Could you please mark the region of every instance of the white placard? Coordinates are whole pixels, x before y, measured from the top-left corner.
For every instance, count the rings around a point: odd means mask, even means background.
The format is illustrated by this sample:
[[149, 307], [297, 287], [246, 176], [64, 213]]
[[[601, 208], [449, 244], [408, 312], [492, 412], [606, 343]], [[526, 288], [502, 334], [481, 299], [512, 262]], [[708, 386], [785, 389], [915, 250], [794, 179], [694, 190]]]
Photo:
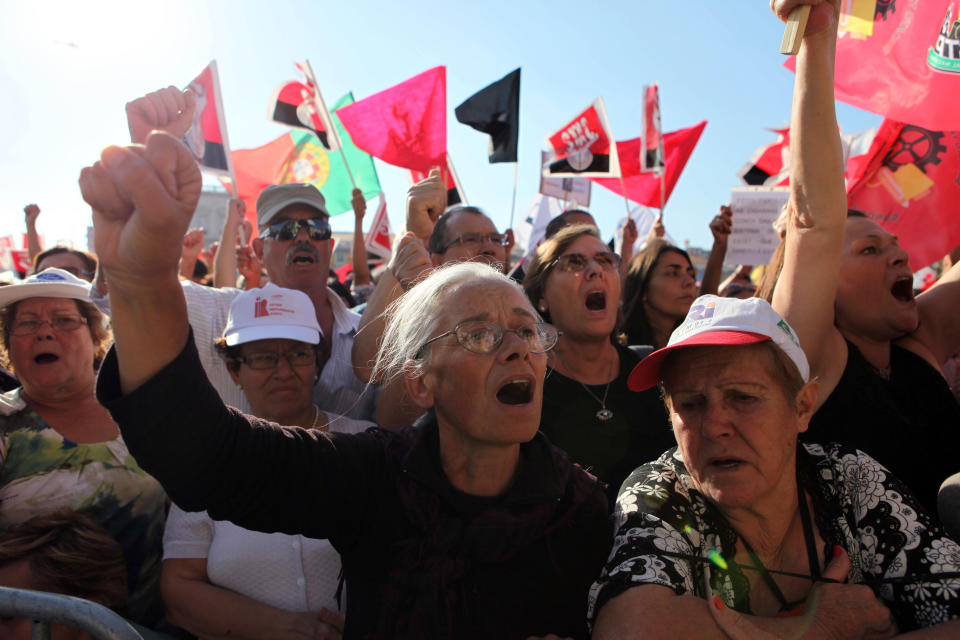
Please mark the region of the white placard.
[[728, 248], [725, 260], [725, 264], [763, 265], [768, 263], [779, 242], [779, 238], [772, 226], [789, 197], [789, 187], [736, 187], [731, 190], [731, 205], [733, 212], [733, 227], [728, 242]]

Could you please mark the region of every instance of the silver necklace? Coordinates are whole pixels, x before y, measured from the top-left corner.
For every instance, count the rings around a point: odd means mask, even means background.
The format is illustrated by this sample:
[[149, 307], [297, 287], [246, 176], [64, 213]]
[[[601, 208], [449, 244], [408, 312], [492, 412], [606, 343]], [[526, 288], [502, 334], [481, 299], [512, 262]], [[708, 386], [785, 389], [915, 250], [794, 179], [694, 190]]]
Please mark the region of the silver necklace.
[[612, 418], [614, 414], [611, 410], [606, 407], [606, 401], [612, 379], [606, 385], [603, 398], [602, 400], [595, 395], [584, 383], [580, 382], [581, 385], [587, 393], [599, 403], [600, 403], [601, 407], [595, 414], [596, 418], [601, 421], [606, 421]]

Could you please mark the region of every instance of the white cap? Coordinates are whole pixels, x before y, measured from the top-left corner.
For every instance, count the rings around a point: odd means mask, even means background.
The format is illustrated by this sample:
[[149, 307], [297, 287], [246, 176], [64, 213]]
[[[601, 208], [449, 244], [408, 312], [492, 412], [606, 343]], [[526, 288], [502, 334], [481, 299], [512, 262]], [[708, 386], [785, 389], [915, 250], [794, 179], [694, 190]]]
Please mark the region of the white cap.
[[49, 268], [37, 273], [33, 274], [18, 283], [0, 287], [0, 309], [12, 303], [29, 298], [39, 297], [70, 298], [90, 302], [90, 283], [64, 270], [56, 268]]
[[269, 282], [265, 287], [246, 291], [237, 296], [231, 305], [227, 324], [223, 336], [228, 346], [232, 346], [258, 340], [281, 338], [295, 340], [311, 344], [319, 344], [322, 333], [316, 318], [316, 310], [310, 298], [304, 292], [280, 287]]
[[631, 373], [628, 379], [628, 387], [637, 392], [656, 385], [661, 380], [660, 369], [664, 359], [672, 351], [679, 348], [697, 346], [732, 346], [753, 344], [771, 341], [785, 353], [795, 364], [804, 382], [809, 381], [809, 364], [794, 332], [788, 324], [765, 300], [758, 298], [741, 299], [704, 295], [694, 301], [683, 323], [672, 333], [667, 346], [654, 352], [642, 360]]

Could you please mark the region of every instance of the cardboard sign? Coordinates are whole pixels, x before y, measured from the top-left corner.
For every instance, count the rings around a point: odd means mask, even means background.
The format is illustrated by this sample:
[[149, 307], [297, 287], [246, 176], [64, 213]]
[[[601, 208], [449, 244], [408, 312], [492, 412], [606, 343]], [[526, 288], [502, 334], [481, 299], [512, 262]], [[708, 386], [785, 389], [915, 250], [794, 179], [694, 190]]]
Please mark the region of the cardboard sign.
[[738, 187], [731, 190], [731, 205], [733, 212], [733, 228], [729, 238], [725, 264], [761, 265], [768, 263], [779, 242], [779, 237], [772, 226], [789, 197], [789, 187]]

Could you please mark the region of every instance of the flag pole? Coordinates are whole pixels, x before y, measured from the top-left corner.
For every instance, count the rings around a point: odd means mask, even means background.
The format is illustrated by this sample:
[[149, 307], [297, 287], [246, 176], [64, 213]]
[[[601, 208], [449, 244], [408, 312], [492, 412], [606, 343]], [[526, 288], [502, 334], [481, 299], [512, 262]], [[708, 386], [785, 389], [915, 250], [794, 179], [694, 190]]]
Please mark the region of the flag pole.
[[630, 216], [630, 210], [629, 199], [627, 198], [627, 194], [623, 177], [621, 170], [621, 174], [619, 177], [622, 193], [624, 200], [626, 212], [627, 219], [629, 220]]
[[665, 166], [660, 172], [660, 193], [661, 197], [660, 218], [662, 223], [664, 208], [665, 210]]
[[335, 140], [353, 189], [357, 188], [356, 183], [343, 149], [343, 145], [341, 140], [331, 113], [327, 108], [323, 99], [321, 90], [317, 82], [311, 65], [308, 59], [305, 59], [305, 71], [308, 75], [308, 79], [313, 86], [315, 106], [322, 115], [325, 115], [325, 124], [329, 123], [329, 128], [328, 135]]
[[512, 199], [510, 219], [510, 223], [508, 228], [513, 229], [517, 191], [518, 183], [518, 169], [519, 165], [518, 161], [514, 161], [514, 166], [513, 191]]

